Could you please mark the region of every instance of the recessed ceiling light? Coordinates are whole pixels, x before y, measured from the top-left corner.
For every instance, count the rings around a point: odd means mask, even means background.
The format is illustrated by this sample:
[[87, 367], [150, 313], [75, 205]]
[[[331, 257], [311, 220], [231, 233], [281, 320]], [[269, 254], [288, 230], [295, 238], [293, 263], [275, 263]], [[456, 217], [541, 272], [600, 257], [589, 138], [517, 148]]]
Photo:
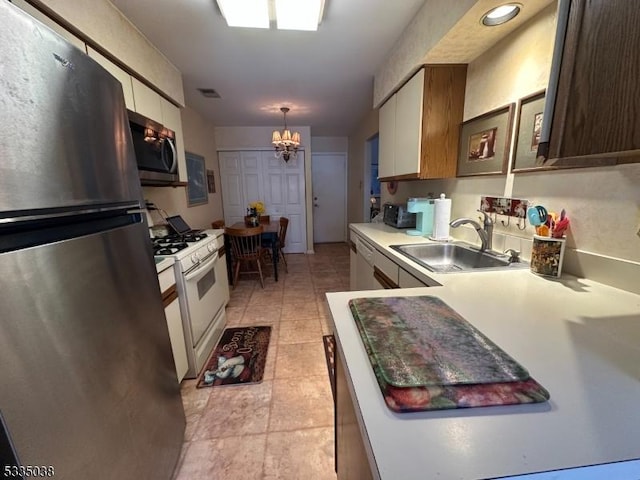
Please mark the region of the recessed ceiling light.
[[520, 11], [521, 4], [511, 3], [513, 4], [507, 4], [496, 7], [484, 14], [481, 19], [481, 23], [486, 26], [496, 26], [507, 22], [517, 16]]

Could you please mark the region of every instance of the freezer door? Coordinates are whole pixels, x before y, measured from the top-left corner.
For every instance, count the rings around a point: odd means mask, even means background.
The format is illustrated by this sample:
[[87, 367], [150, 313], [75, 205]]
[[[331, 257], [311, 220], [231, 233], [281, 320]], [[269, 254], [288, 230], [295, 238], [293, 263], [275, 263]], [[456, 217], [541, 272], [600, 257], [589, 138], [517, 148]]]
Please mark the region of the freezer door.
[[148, 247], [148, 235], [143, 224], [139, 223], [82, 237], [0, 254], [0, 303], [2, 310], [0, 317], [0, 407], [23, 465], [54, 466], [56, 479], [170, 479], [182, 446], [185, 420], [155, 268]]
[[0, 220], [6, 211], [114, 203], [140, 199], [141, 192], [121, 84], [92, 59], [51, 30], [8, 2], [2, 1], [0, 5], [1, 28], [0, 33], [0, 122], [2, 129], [0, 145]]

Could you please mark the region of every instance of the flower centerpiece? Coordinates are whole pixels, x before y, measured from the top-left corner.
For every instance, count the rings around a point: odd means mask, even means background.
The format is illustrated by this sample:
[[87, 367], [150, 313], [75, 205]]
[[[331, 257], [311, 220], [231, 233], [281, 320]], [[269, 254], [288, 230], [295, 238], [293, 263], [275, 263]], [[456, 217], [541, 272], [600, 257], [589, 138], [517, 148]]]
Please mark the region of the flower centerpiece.
[[265, 213], [265, 207], [263, 202], [261, 201], [254, 201], [256, 202], [251, 202], [249, 205], [250, 209], [254, 209], [257, 215], [261, 215], [261, 214]]
[[247, 209], [248, 222], [247, 222], [249, 226], [259, 226], [259, 215], [263, 214], [265, 211], [264, 203], [261, 201], [256, 201], [250, 203]]

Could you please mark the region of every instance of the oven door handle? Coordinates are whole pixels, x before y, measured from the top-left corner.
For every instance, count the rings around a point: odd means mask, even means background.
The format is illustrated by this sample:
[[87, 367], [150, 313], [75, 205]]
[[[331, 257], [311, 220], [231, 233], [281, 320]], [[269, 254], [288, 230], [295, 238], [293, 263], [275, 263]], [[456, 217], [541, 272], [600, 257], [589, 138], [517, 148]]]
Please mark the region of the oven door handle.
[[189, 282], [195, 279], [199, 280], [203, 276], [210, 270], [210, 266], [216, 262], [218, 258], [217, 251], [214, 251], [210, 257], [207, 261], [197, 266], [196, 269], [190, 272], [184, 276], [185, 281]]

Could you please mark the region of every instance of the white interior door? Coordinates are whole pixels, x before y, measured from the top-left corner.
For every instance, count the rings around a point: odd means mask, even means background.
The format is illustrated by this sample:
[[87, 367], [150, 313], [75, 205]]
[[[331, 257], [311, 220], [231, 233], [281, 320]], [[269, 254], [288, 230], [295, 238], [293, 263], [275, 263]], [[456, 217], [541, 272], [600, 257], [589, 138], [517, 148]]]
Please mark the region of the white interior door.
[[319, 153], [313, 155], [312, 167], [314, 243], [342, 242], [346, 241], [346, 154], [340, 153]]
[[226, 151], [218, 153], [220, 166], [224, 217], [227, 226], [243, 220], [249, 203], [256, 201], [264, 201], [267, 215], [270, 215], [273, 221], [286, 216], [289, 220], [285, 249], [285, 253], [305, 253], [307, 244], [306, 227], [306, 212], [304, 152], [300, 151], [295, 159], [285, 162], [282, 158], [276, 159], [271, 151]]
[[284, 252], [289, 253], [306, 253], [306, 208], [305, 193], [306, 189], [304, 168], [305, 156], [303, 151], [299, 151], [296, 158], [292, 158], [286, 163], [282, 158], [276, 159], [272, 151], [262, 152], [263, 175], [265, 198], [268, 213], [274, 218], [287, 217], [289, 221]]
[[220, 169], [222, 197], [223, 201], [223, 212], [224, 220], [226, 225], [231, 225], [236, 222], [243, 221], [246, 214], [247, 203], [245, 201], [244, 195], [241, 152], [235, 151], [218, 152]]

